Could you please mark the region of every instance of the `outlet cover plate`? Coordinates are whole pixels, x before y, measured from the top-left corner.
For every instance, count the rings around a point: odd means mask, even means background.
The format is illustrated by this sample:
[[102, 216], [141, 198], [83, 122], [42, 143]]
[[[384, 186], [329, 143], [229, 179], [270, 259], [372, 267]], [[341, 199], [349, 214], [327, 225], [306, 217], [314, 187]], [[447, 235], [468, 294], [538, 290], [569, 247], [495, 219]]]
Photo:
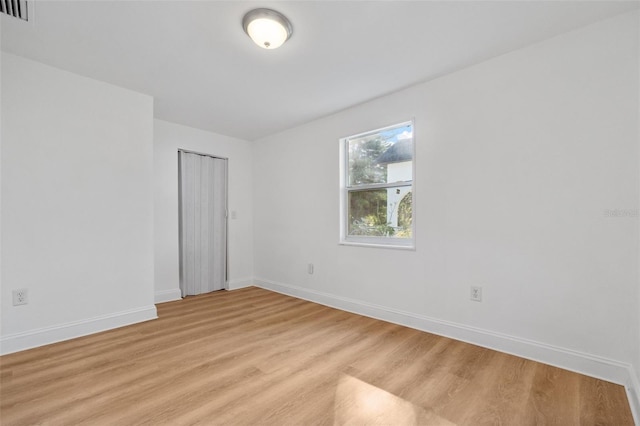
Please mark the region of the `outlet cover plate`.
[[12, 291], [13, 297], [13, 305], [15, 306], [28, 304], [28, 290], [26, 289], [17, 289]]
[[482, 287], [476, 286], [471, 286], [470, 293], [470, 300], [480, 302], [482, 301]]

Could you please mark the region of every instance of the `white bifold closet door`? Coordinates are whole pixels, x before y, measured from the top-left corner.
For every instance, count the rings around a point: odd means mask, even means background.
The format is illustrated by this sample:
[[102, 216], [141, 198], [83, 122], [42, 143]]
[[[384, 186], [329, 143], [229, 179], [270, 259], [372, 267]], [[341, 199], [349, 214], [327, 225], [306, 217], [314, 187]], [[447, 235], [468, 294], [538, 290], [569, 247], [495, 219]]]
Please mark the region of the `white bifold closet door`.
[[224, 289], [226, 284], [227, 246], [227, 160], [188, 152], [179, 151], [180, 177], [180, 286], [183, 296], [201, 294]]

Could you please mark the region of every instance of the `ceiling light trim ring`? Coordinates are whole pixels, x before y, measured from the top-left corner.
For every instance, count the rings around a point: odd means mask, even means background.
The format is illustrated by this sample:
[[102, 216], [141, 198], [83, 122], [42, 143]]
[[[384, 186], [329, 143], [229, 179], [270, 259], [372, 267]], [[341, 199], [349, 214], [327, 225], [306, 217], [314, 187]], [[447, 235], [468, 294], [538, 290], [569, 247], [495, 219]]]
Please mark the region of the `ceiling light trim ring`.
[[269, 46], [262, 46], [253, 38], [249, 32], [249, 25], [254, 21], [258, 19], [266, 19], [274, 21], [281, 25], [286, 30], [286, 37], [282, 43], [286, 42], [291, 37], [293, 30], [291, 22], [282, 14], [274, 10], [266, 8], [258, 8], [250, 11], [245, 14], [242, 21], [244, 32], [261, 47], [270, 48]]

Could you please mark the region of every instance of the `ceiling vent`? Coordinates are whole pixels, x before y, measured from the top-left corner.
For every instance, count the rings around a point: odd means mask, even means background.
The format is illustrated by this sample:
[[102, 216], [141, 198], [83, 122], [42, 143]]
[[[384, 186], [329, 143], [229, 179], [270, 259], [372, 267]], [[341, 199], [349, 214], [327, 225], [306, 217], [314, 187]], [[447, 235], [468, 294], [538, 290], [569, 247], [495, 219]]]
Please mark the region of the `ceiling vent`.
[[0, 12], [23, 20], [28, 22], [28, 7], [27, 0], [0, 0]]

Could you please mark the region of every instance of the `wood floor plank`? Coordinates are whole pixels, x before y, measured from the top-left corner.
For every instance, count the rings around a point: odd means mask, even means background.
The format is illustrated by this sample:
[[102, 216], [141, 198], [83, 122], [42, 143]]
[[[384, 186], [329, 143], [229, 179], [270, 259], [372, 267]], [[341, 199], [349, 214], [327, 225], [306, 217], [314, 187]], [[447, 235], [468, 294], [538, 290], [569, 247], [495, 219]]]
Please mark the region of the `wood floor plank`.
[[158, 305], [159, 319], [60, 343], [0, 357], [0, 425], [312, 425], [369, 424], [416, 425], [630, 425], [634, 424], [624, 390], [621, 386], [480, 347], [361, 316], [253, 287], [231, 292], [222, 291]]

